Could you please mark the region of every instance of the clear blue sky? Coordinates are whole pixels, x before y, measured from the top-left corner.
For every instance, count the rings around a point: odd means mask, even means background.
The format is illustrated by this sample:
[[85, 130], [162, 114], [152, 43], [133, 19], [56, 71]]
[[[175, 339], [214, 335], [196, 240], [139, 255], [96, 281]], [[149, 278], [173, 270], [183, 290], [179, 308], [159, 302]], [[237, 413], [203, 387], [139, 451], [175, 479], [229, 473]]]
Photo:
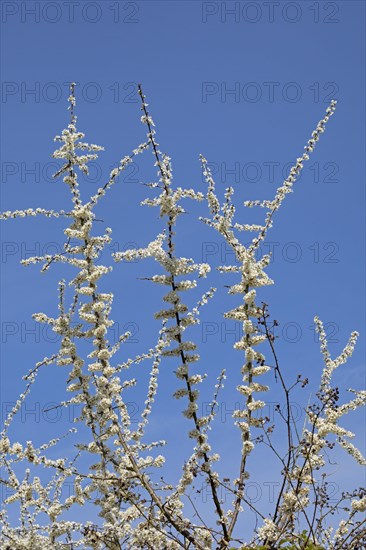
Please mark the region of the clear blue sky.
[[[84, 188], [95, 189], [106, 177], [112, 165], [145, 139], [135, 85], [141, 81], [157, 128], [160, 147], [172, 157], [176, 184], [205, 191], [197, 155], [202, 152], [212, 164], [219, 190], [232, 183], [236, 190], [238, 222], [246, 222], [243, 199], [272, 198], [289, 162], [296, 160], [331, 99], [338, 99], [338, 107], [292, 195], [288, 197], [268, 238], [275, 256], [269, 272], [277, 284], [261, 292], [279, 326], [278, 351], [287, 380], [301, 372], [310, 379], [310, 385], [296, 397], [298, 406], [305, 406], [310, 391], [314, 392], [323, 366], [312, 326], [315, 313], [328, 324], [333, 354], [339, 353], [352, 330], [360, 330], [360, 341], [351, 362], [336, 377], [342, 387], [363, 388], [365, 383], [365, 232], [365, 132], [365, 3], [360, 1], [314, 2], [215, 2], [183, 1], [22, 2], [2, 1], [2, 142], [1, 210], [31, 207], [68, 208], [70, 201], [62, 182], [51, 182], [53, 138], [67, 123], [67, 82], [76, 81], [78, 125], [89, 141], [106, 147]], [[19, 378], [40, 359], [55, 349], [50, 333], [33, 334], [32, 312], [56, 313], [56, 286], [63, 273], [57, 268], [43, 276], [36, 267], [24, 268], [18, 263], [30, 250], [39, 253], [61, 249], [62, 223], [41, 219], [11, 221], [1, 224], [2, 255], [1, 260], [1, 405], [14, 401], [23, 386]], [[233, 376], [220, 400], [222, 404], [213, 439], [220, 444], [223, 458], [220, 470], [235, 478], [239, 462], [232, 458], [240, 440], [225, 411], [233, 409], [238, 395], [233, 388], [239, 382], [240, 354], [232, 350], [234, 326], [219, 316], [231, 306], [224, 287], [230, 281], [214, 273], [199, 287], [203, 293], [210, 285], [219, 287], [217, 299], [202, 312], [202, 324], [196, 335], [202, 359], [201, 370], [209, 374], [203, 397], [208, 400], [218, 372], [224, 365]], [[106, 198], [99, 212], [113, 230], [115, 251], [133, 242], [143, 247], [162, 227], [155, 211], [137, 207], [147, 190], [138, 183], [155, 179], [150, 157], [140, 160]], [[155, 265], [117, 265], [105, 284], [115, 292], [114, 318], [122, 331], [132, 327], [135, 341], [125, 346], [124, 354], [136, 354], [152, 344], [158, 324], [150, 319], [160, 307], [160, 293], [135, 277], [155, 273]], [[71, 425], [65, 415], [53, 423], [41, 412], [48, 402], [62, 399], [61, 377], [51, 368], [41, 376], [27, 406], [39, 410], [39, 418], [26, 414], [18, 425], [19, 437], [39, 440], [40, 428], [46, 437]], [[187, 422], [179, 416], [179, 404], [168, 402], [174, 385], [174, 361], [165, 362], [161, 389], [163, 404], [158, 407], [149, 435], [170, 439], [168, 472], [172, 472], [179, 452], [188, 457], [190, 442], [182, 443], [176, 432]], [[180, 254], [221, 264], [225, 250], [219, 237], [195, 220], [206, 208], [187, 205], [191, 215], [181, 222], [177, 248]], [[262, 509], [269, 507], [268, 484], [278, 479], [259, 452], [252, 491], [260, 490]], [[341, 476], [334, 465], [335, 492], [348, 487], [346, 483], [363, 484], [365, 475], [341, 453], [336, 453], [347, 469]], [[358, 432], [357, 441], [364, 450], [365, 414], [359, 414], [346, 423]], [[142, 392], [130, 399], [141, 408]], [[274, 389], [272, 401], [280, 398]]]

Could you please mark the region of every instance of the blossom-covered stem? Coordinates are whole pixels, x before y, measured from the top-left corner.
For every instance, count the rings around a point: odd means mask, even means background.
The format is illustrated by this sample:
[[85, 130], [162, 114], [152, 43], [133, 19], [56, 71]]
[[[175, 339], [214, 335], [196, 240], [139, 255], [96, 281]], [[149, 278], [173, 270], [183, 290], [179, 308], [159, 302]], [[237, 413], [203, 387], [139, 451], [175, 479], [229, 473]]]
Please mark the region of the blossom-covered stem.
[[[200, 157], [205, 178], [208, 185], [207, 199], [212, 219], [200, 218], [203, 222], [215, 228], [224, 238], [228, 245], [233, 251], [239, 266], [220, 266], [218, 269], [224, 272], [236, 272], [241, 274], [241, 282], [230, 287], [229, 293], [241, 294], [243, 298], [243, 304], [223, 315], [227, 318], [242, 322], [244, 335], [239, 341], [235, 343], [234, 348], [245, 352], [245, 362], [242, 368], [243, 380], [249, 384], [237, 386], [238, 391], [245, 396], [245, 410], [234, 410], [233, 417], [238, 419], [235, 423], [240, 428], [242, 435], [242, 448], [238, 480], [234, 483], [238, 486], [233, 504], [234, 508], [232, 512], [227, 537], [222, 537], [218, 548], [223, 549], [227, 547], [238, 519], [244, 495], [244, 487], [247, 474], [246, 469], [247, 457], [254, 448], [251, 438], [251, 425], [258, 426], [262, 421], [253, 418], [252, 411], [261, 408], [266, 404], [262, 401], [255, 401], [252, 395], [254, 391], [267, 391], [267, 387], [253, 382], [254, 360], [260, 366], [256, 368], [256, 375], [264, 374], [270, 368], [264, 365], [264, 356], [254, 350], [254, 346], [262, 342], [264, 338], [258, 335], [258, 330], [250, 319], [258, 317], [258, 309], [255, 305], [256, 292], [254, 287], [270, 284], [270, 280], [263, 271], [263, 267], [268, 263], [267, 257], [257, 263], [252, 253], [248, 253], [246, 249], [235, 236], [233, 229], [239, 224], [232, 224], [235, 211], [231, 198], [233, 194], [233, 188], [227, 188], [225, 192], [225, 202], [221, 205], [215, 193], [215, 184], [206, 159], [201, 155]], [[248, 230], [253, 230], [253, 227], [247, 226]]]
[[[332, 101], [324, 117], [318, 124], [306, 146], [303, 156], [297, 159], [296, 165], [291, 169], [289, 176], [277, 191], [275, 198], [271, 201], [246, 201], [244, 205], [250, 207], [258, 205], [269, 209], [263, 226], [233, 223], [235, 208], [231, 200], [234, 190], [230, 188], [226, 189], [225, 196], [226, 200], [222, 205], [215, 194], [215, 183], [205, 158], [201, 155], [204, 176], [208, 184], [207, 199], [212, 218], [201, 218], [201, 220], [221, 233], [235, 254], [240, 266], [222, 266], [218, 268], [223, 272], [241, 273], [241, 283], [230, 287], [229, 293], [235, 293], [244, 294], [244, 303], [248, 301], [253, 304], [250, 313], [244, 304], [224, 315], [227, 317], [243, 321], [243, 326], [245, 335], [234, 347], [246, 350], [246, 364], [244, 365], [245, 379], [249, 382], [249, 386], [239, 386], [238, 390], [246, 396], [246, 410], [243, 415], [240, 411], [234, 411], [234, 416], [246, 418], [247, 422], [236, 422], [243, 429], [243, 447], [237, 498], [234, 504], [234, 510], [229, 530], [233, 529], [238, 517], [241, 499], [241, 489], [244, 479], [246, 458], [253, 446], [250, 440], [250, 425], [259, 426], [261, 423], [251, 417], [251, 410], [260, 408], [265, 405], [263, 401], [252, 402], [252, 391], [265, 391], [269, 388], [252, 382], [252, 366], [250, 359], [256, 358], [259, 365], [264, 365], [264, 355], [255, 353], [252, 347], [257, 344], [268, 339], [268, 332], [263, 336], [255, 336], [251, 339], [249, 333], [255, 333], [256, 329], [250, 321], [250, 317], [258, 317], [259, 308], [255, 308], [253, 298], [256, 294], [255, 287], [273, 283], [262, 269], [269, 263], [269, 256], [263, 257], [261, 261], [256, 261], [254, 255], [260, 243], [266, 236], [268, 230], [272, 225], [272, 219], [274, 214], [280, 207], [287, 193], [291, 192], [293, 184], [303, 167], [303, 162], [308, 159], [325, 126], [335, 109], [336, 102]], [[288, 447], [287, 466], [284, 473], [285, 478], [281, 493], [283, 493], [292, 458], [291, 416], [288, 391], [282, 378], [281, 382], [285, 390], [287, 406], [287, 431]], [[255, 231], [259, 233], [249, 247], [242, 245], [234, 234], [234, 230], [243, 231]], [[355, 450], [350, 447], [350, 453], [356, 454]], [[298, 500], [297, 494], [291, 496]], [[226, 541], [222, 541], [223, 547]]]
[[[303, 168], [303, 162], [309, 160], [309, 154], [311, 154], [315, 147], [316, 142], [319, 140], [319, 135], [325, 131], [325, 127], [329, 119], [335, 112], [337, 101], [332, 100], [322, 120], [320, 120], [316, 128], [312, 133], [312, 137], [308, 141], [306, 146], [304, 147], [305, 151], [302, 156], [297, 159], [296, 163], [291, 169], [289, 175], [281, 187], [278, 188], [276, 195], [273, 201], [264, 201], [263, 206], [265, 202], [269, 207], [266, 217], [265, 223], [258, 235], [253, 241], [248, 250], [252, 251], [256, 250], [265, 238], [269, 228], [271, 228], [273, 223], [272, 219], [274, 214], [280, 207], [286, 195], [291, 192], [293, 185]], [[255, 204], [251, 201], [246, 201], [245, 205], [250, 206]]]
[[[80, 191], [79, 191], [75, 176], [76, 176], [73, 166], [72, 159], [70, 159], [69, 164], [69, 178], [72, 183], [70, 186], [71, 191], [73, 195], [73, 199], [75, 206], [80, 206], [81, 202], [80, 197]], [[70, 123], [69, 127], [72, 135], [76, 130], [76, 117], [74, 112], [75, 104], [75, 83], [71, 83], [70, 88]], [[74, 147], [71, 152], [73, 156], [75, 153]]]
[[[158, 146], [154, 137], [154, 133], [153, 129], [151, 125], [151, 119], [147, 110], [147, 105], [145, 102], [145, 97], [143, 93], [141, 84], [138, 84], [138, 91], [141, 101], [143, 111], [146, 118], [146, 122], [148, 129], [148, 139], [152, 145], [153, 151], [154, 156], [163, 181], [165, 194], [168, 195], [170, 190], [166, 184], [165, 177], [165, 172], [163, 169], [158, 150]], [[168, 215], [168, 253], [170, 258], [172, 258], [174, 249], [172, 240], [173, 234], [173, 219], [171, 215]], [[172, 276], [172, 287], [174, 284], [174, 279]]]
[[[236, 524], [239, 514], [241, 504], [244, 494], [244, 484], [246, 468], [246, 465], [248, 454], [245, 450], [245, 443], [250, 443], [250, 431], [248, 430], [243, 433], [243, 442], [244, 442], [241, 459], [239, 473], [239, 478], [236, 497], [234, 501], [234, 509], [232, 518], [228, 530], [228, 535], [227, 540], [223, 539], [220, 549], [227, 547]], [[245, 366], [246, 366], [248, 374], [248, 384], [250, 388], [253, 381], [252, 372], [252, 361], [247, 361]], [[249, 426], [252, 416], [252, 412], [248, 406], [253, 400], [251, 393], [246, 399], [246, 403], [248, 414], [247, 418]], [[247, 333], [245, 337], [247, 347], [250, 347], [251, 343], [250, 333]], [[248, 317], [248, 312], [249, 306], [244, 300], [244, 309], [246, 317]], [[249, 284], [245, 288], [245, 294], [249, 293]]]
[[[166, 176], [159, 153], [158, 146], [154, 137], [154, 132], [151, 123], [151, 118], [148, 112], [147, 107], [141, 85], [139, 83], [138, 88], [146, 123], [148, 128], [148, 137], [152, 146], [157, 165], [161, 176], [165, 194], [169, 196], [169, 188], [166, 181]], [[211, 488], [214, 504], [223, 530], [224, 538], [229, 541], [227, 527], [216, 486], [216, 482], [212, 474], [209, 456], [207, 452], [203, 452], [203, 459], [205, 466], [204, 470], [207, 474]], [[194, 406], [195, 399], [189, 378], [188, 364], [184, 350], [181, 348], [180, 355], [183, 364], [186, 368], [186, 372], [183, 376], [186, 384], [189, 401]], [[168, 257], [173, 260], [174, 247], [173, 240], [173, 231], [174, 219], [172, 215], [168, 213], [167, 229], [168, 227]], [[206, 437], [201, 433], [201, 426], [196, 411], [193, 410], [192, 418], [194, 422], [195, 428], [198, 433], [197, 442], [202, 445], [206, 441]], [[182, 347], [181, 322], [179, 311], [175, 311], [176, 326], [178, 327], [176, 338], [179, 346]], [[174, 293], [177, 291], [177, 287], [174, 274], [170, 272], [171, 284], [171, 288]]]
[[[82, 205], [74, 165], [79, 165], [83, 171], [87, 173], [86, 161], [95, 157], [95, 155], [87, 155], [83, 157], [77, 157], [75, 151], [75, 144], [78, 138], [83, 137], [83, 134], [77, 132], [76, 126], [74, 84], [72, 83], [70, 89], [70, 111], [69, 138], [66, 138], [65, 145], [66, 151], [61, 151], [61, 157], [68, 160], [69, 177], [63, 179], [69, 186], [73, 196], [74, 210], [74, 225], [79, 228], [76, 232], [76, 237], [83, 236], [83, 245], [81, 249], [85, 259], [87, 276], [86, 281], [89, 277], [89, 288], [91, 293], [89, 311], [93, 311], [98, 301], [96, 283], [91, 279], [96, 268], [94, 264], [95, 247], [89, 243], [93, 242], [90, 233], [94, 216], [89, 205]], [[71, 360], [76, 372], [86, 405], [87, 421], [92, 433], [95, 445], [99, 449], [101, 458], [101, 467], [104, 477], [107, 476], [107, 462], [110, 461], [118, 471], [119, 463], [111, 455], [101, 437], [102, 427], [93, 409], [92, 399], [88, 386], [88, 377], [83, 374], [80, 367], [75, 366], [84, 364], [77, 355], [75, 350], [75, 346], [71, 346]], [[98, 353], [107, 346], [104, 337], [94, 339]], [[99, 311], [95, 310], [95, 318], [94, 331], [98, 330], [101, 323]], [[102, 150], [100, 146], [90, 146], [82, 143], [81, 147], [94, 151]], [[66, 246], [67, 252], [73, 232], [68, 234]], [[99, 387], [93, 371], [92, 376], [95, 386]], [[106, 362], [101, 359], [103, 369], [107, 368]], [[64, 336], [69, 339], [71, 335], [69, 330]], [[56, 174], [60, 174], [65, 171], [65, 167]], [[80, 285], [76, 282], [76, 288], [80, 290]], [[84, 311], [85, 306], [81, 306], [80, 311]], [[116, 539], [114, 543], [121, 547]], [[77, 304], [74, 298], [74, 309]], [[78, 210], [82, 212], [80, 216]]]
[[144, 142], [139, 145], [130, 155], [124, 157], [120, 162], [119, 167], [112, 170], [109, 180], [100, 188], [98, 189], [97, 193], [90, 198], [89, 204], [92, 206], [96, 205], [100, 198], [104, 196], [107, 190], [115, 183], [116, 179], [123, 170], [133, 161], [134, 157], [141, 153], [149, 147], [149, 142]]

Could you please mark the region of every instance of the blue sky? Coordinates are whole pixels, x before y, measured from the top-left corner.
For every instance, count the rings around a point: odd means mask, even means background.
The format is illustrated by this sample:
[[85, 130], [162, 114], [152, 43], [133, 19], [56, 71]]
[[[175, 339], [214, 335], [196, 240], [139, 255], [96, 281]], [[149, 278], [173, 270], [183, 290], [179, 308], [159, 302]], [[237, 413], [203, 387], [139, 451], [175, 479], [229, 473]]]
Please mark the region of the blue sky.
[[[365, 265], [364, 126], [365, 86], [364, 3], [356, 1], [318, 2], [201, 2], [197, 1], [79, 2], [2, 2], [2, 84], [1, 211], [30, 207], [67, 208], [70, 200], [62, 182], [51, 181], [53, 138], [67, 123], [67, 82], [76, 81], [78, 127], [86, 133], [86, 140], [106, 147], [88, 180], [82, 182], [86, 193], [103, 183], [113, 164], [145, 139], [135, 85], [141, 81], [156, 125], [160, 147], [172, 157], [175, 184], [205, 191], [198, 160], [200, 152], [210, 161], [220, 193], [228, 184], [234, 184], [238, 221], [245, 224], [249, 212], [240, 205], [245, 199], [272, 198], [290, 163], [296, 159], [331, 99], [338, 99], [337, 109], [295, 188], [278, 215], [263, 252], [274, 251], [274, 259], [268, 271], [277, 284], [262, 291], [263, 300], [269, 303], [272, 316], [279, 321], [277, 347], [287, 380], [302, 372], [311, 382], [295, 399], [300, 412], [319, 379], [322, 363], [311, 320], [316, 313], [328, 326], [333, 354], [340, 353], [352, 329], [361, 332], [354, 358], [336, 376], [341, 387], [363, 388], [365, 383]], [[57, 306], [56, 282], [65, 274], [57, 268], [43, 276], [36, 267], [24, 268], [18, 263], [29, 251], [44, 252], [61, 249], [62, 223], [42, 219], [10, 221], [1, 225], [2, 256], [1, 261], [1, 405], [14, 401], [22, 387], [20, 376], [56, 347], [50, 334], [29, 332], [36, 329], [30, 315], [37, 310], [53, 314]], [[235, 478], [238, 461], [233, 458], [239, 437], [232, 429], [227, 411], [234, 408], [241, 358], [232, 348], [234, 326], [219, 316], [232, 306], [223, 286], [231, 281], [213, 272], [200, 286], [199, 293], [217, 285], [218, 297], [202, 313], [202, 325], [195, 333], [202, 359], [201, 370], [209, 374], [202, 397], [209, 400], [216, 376], [224, 365], [232, 375], [224, 392], [213, 438], [225, 450], [220, 470]], [[113, 230], [113, 252], [134, 243], [143, 247], [162, 227], [155, 211], [137, 205], [148, 194], [140, 182], [154, 181], [153, 161], [147, 153], [115, 186], [100, 208], [100, 215]], [[136, 354], [154, 342], [158, 326], [151, 316], [160, 308], [161, 293], [135, 277], [155, 273], [155, 265], [148, 263], [118, 264], [104, 284], [115, 293], [114, 317], [121, 331], [132, 328], [135, 337], [122, 353]], [[180, 254], [219, 265], [225, 257], [225, 247], [219, 237], [197, 221], [197, 216], [206, 214], [205, 206], [186, 205], [190, 214], [178, 226], [177, 249]], [[39, 380], [28, 406], [37, 412], [18, 421], [19, 437], [38, 439], [41, 427], [47, 438], [55, 428], [71, 427], [66, 415], [53, 422], [42, 413], [46, 403], [62, 398], [61, 377], [50, 368]], [[164, 363], [160, 404], [149, 434], [157, 438], [160, 427], [171, 444], [166, 452], [171, 473], [179, 459], [177, 448], [187, 457], [190, 443], [182, 444], [176, 429], [185, 425], [177, 404], [168, 400], [175, 383], [173, 361]], [[263, 509], [270, 505], [266, 487], [278, 478], [268, 470], [267, 458], [259, 458], [253, 480], [259, 484]], [[341, 491], [346, 480], [359, 485], [365, 482], [364, 473], [339, 452], [348, 475], [334, 469], [335, 491]], [[364, 450], [365, 416], [362, 412], [346, 423], [357, 431], [357, 441]], [[143, 393], [131, 397], [131, 404], [138, 412]], [[138, 376], [146, 381], [147, 366]], [[271, 400], [280, 399], [275, 387]]]

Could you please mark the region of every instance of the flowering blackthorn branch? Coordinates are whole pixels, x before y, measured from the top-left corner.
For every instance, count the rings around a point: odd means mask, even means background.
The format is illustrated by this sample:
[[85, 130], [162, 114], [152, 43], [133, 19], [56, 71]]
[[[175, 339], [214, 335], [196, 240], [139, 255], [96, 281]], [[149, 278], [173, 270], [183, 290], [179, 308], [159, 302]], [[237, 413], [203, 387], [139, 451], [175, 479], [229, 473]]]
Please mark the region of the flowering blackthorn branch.
[[[197, 411], [198, 407], [197, 403], [199, 392], [191, 387], [203, 381], [202, 375], [191, 376], [189, 372], [189, 364], [198, 360], [200, 356], [187, 353], [196, 349], [196, 345], [192, 342], [183, 342], [182, 334], [186, 327], [197, 322], [194, 315], [198, 312], [197, 308], [190, 314], [184, 315], [189, 309], [181, 301], [179, 292], [195, 287], [197, 282], [189, 280], [180, 283], [175, 280], [177, 276], [186, 275], [197, 269], [199, 276], [205, 277], [210, 268], [208, 264], [195, 264], [192, 259], [178, 258], [174, 256], [173, 228], [178, 218], [185, 211], [178, 202], [183, 198], [190, 198], [196, 200], [203, 200], [203, 195], [192, 190], [179, 188], [173, 192], [172, 185], [172, 169], [169, 156], [162, 154], [155, 139], [154, 123], [147, 109], [148, 105], [140, 85], [138, 89], [142, 104], [143, 115], [140, 120], [148, 126], [148, 138], [151, 143], [158, 171], [159, 182], [162, 186], [160, 195], [154, 199], [146, 199], [142, 204], [160, 207], [160, 216], [167, 216], [167, 243], [168, 249], [166, 257], [161, 253], [154, 256], [161, 264], [168, 274], [164, 280], [159, 279], [153, 282], [169, 285], [172, 289], [163, 299], [172, 305], [171, 310], [162, 310], [156, 314], [156, 318], [167, 317], [175, 319], [175, 325], [170, 330], [171, 342], [177, 344], [176, 348], [163, 352], [164, 356], [180, 356], [182, 364], [176, 372], [177, 377], [185, 381], [185, 387], [176, 391], [174, 395], [177, 399], [187, 396], [189, 401], [188, 408], [184, 411], [185, 417], [193, 419], [195, 429], [188, 434], [198, 442], [195, 448], [196, 457], [192, 455], [187, 464], [196, 464], [197, 459], [203, 460], [204, 470], [207, 474], [212, 493], [212, 498], [224, 532], [226, 537], [227, 528], [217, 491], [217, 473], [212, 471], [210, 464], [213, 458], [208, 455], [211, 448], [207, 440], [207, 434], [202, 432], [202, 428], [207, 422], [206, 418], [198, 416]], [[181, 480], [179, 493], [188, 486], [192, 479], [192, 474], [186, 466]], [[200, 305], [204, 304], [213, 294], [213, 289], [202, 298]]]

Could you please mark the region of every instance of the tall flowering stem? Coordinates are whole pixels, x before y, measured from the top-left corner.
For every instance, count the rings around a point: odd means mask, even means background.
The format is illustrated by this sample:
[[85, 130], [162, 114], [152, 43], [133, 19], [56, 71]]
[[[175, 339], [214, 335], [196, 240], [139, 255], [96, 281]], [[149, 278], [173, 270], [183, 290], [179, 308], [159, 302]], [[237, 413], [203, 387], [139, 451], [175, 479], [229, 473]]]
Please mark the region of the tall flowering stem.
[[[178, 493], [182, 495], [194, 479], [192, 473], [202, 462], [202, 470], [208, 479], [216, 511], [226, 537], [227, 527], [218, 493], [218, 474], [212, 470], [211, 463], [218, 458], [217, 455], [211, 456], [206, 428], [211, 418], [197, 415], [199, 391], [193, 388], [203, 381], [204, 376], [197, 374], [190, 374], [190, 364], [198, 361], [200, 355], [191, 353], [196, 350], [196, 343], [183, 339], [183, 334], [187, 327], [198, 322], [198, 307], [191, 313], [180, 297], [181, 292], [197, 287], [196, 280], [188, 279], [178, 281], [179, 277], [188, 275], [197, 271], [199, 277], [205, 277], [210, 269], [208, 264], [197, 264], [193, 260], [175, 256], [174, 229], [178, 217], [185, 212], [179, 201], [186, 198], [200, 201], [205, 198], [201, 193], [197, 193], [192, 189], [172, 189], [172, 174], [171, 159], [160, 151], [155, 136], [154, 123], [149, 111], [141, 86], [139, 85], [139, 93], [142, 105], [142, 121], [148, 128], [147, 138], [151, 146], [158, 172], [159, 182], [151, 187], [160, 189], [160, 193], [155, 199], [146, 199], [142, 204], [160, 208], [160, 216], [166, 218], [166, 229], [164, 235], [143, 251], [130, 251], [115, 254], [116, 260], [127, 259], [151, 256], [159, 262], [166, 274], [151, 276], [150, 281], [170, 287], [170, 291], [163, 298], [172, 308], [159, 311], [155, 316], [158, 319], [167, 317], [172, 320], [172, 324], [166, 332], [173, 347], [163, 352], [164, 357], [180, 357], [181, 363], [176, 372], [178, 379], [183, 380], [185, 387], [179, 389], [173, 394], [177, 399], [188, 397], [188, 406], [184, 413], [186, 417], [193, 420], [194, 428], [189, 434], [196, 442], [195, 452], [186, 464]], [[205, 294], [200, 302], [199, 307], [214, 295], [214, 288]], [[162, 248], [165, 239], [167, 243], [167, 252]], [[179, 496], [175, 492], [171, 499], [175, 499]]]
[[[270, 255], [265, 255], [260, 261], [256, 260], [255, 253], [273, 223], [273, 215], [280, 207], [286, 195], [292, 191], [292, 186], [303, 167], [303, 162], [309, 159], [309, 155], [313, 150], [330, 117], [334, 113], [336, 102], [332, 101], [324, 117], [318, 124], [306, 146], [303, 155], [298, 158], [288, 177], [277, 191], [275, 198], [271, 201], [246, 201], [245, 207], [262, 206], [268, 209], [264, 225], [234, 223], [235, 209], [232, 199], [234, 191], [231, 187], [226, 189], [224, 202], [221, 204], [216, 194], [214, 180], [207, 161], [201, 154], [203, 174], [208, 185], [207, 200], [212, 218], [201, 218], [202, 221], [220, 233], [233, 252], [239, 265], [218, 267], [219, 271], [226, 273], [238, 273], [241, 277], [240, 282], [229, 288], [229, 294], [240, 294], [244, 297], [242, 304], [225, 314], [226, 318], [241, 322], [243, 329], [243, 336], [233, 347], [244, 352], [245, 362], [241, 370], [245, 384], [239, 385], [236, 389], [245, 397], [245, 405], [243, 409], [234, 410], [233, 416], [236, 420], [236, 424], [241, 430], [243, 445], [238, 479], [236, 481], [237, 488], [236, 497], [233, 503], [233, 509], [230, 513], [231, 519], [228, 531], [228, 539], [222, 538], [221, 548], [227, 547], [238, 518], [243, 498], [245, 481], [250, 476], [246, 469], [247, 458], [254, 448], [251, 435], [251, 428], [263, 427], [265, 420], [262, 416], [254, 418], [253, 412], [262, 409], [265, 405], [265, 401], [254, 398], [253, 394], [268, 391], [269, 387], [255, 382], [256, 377], [265, 374], [271, 368], [265, 365], [265, 356], [254, 348], [267, 340], [267, 336], [262, 334], [257, 320], [261, 317], [261, 309], [256, 303], [256, 288], [274, 283], [264, 271], [270, 261]], [[247, 248], [240, 242], [235, 233], [243, 231], [258, 233]]]

